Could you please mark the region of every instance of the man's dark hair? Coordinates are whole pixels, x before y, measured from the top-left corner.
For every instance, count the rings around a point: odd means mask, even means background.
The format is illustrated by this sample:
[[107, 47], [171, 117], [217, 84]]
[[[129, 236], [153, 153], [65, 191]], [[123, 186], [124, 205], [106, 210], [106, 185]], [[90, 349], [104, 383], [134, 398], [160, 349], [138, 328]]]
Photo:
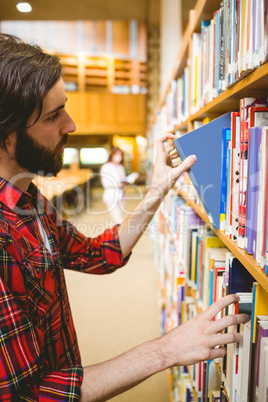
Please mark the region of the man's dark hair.
[[38, 45], [31, 45], [14, 36], [0, 33], [0, 146], [5, 148], [5, 143], [8, 136], [15, 131], [27, 128], [27, 121], [35, 110], [37, 113], [35, 123], [41, 115], [44, 97], [59, 79], [62, 71], [60, 60], [58, 56], [46, 53]]

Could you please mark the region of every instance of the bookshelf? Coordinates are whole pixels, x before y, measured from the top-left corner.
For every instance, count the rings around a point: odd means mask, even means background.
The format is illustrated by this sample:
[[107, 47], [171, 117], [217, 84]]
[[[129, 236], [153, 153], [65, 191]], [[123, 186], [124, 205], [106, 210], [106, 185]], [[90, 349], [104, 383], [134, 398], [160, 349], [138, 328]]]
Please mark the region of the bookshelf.
[[[218, 9], [222, 6], [223, 2], [210, 0], [197, 0], [195, 7], [189, 14], [189, 22], [185, 30], [181, 47], [165, 93], [160, 98], [156, 114], [148, 129], [149, 144], [155, 144], [158, 136], [162, 135], [165, 131], [176, 133], [183, 135], [194, 129], [197, 123], [202, 121], [206, 118], [216, 118], [226, 113], [239, 110], [240, 99], [248, 97], [267, 97], [268, 91], [268, 68], [267, 59], [268, 47], [266, 51], [266, 57], [256, 66], [240, 70], [239, 77], [236, 77], [235, 82], [228, 83], [218, 94], [208, 101], [204, 101], [199, 108], [193, 110], [191, 102], [192, 78], [193, 65], [192, 61], [193, 45], [193, 34], [201, 32], [201, 22], [205, 20], [213, 20]], [[170, 313], [171, 307], [177, 299], [177, 293], [176, 282], [169, 284], [169, 280], [180, 271], [179, 265], [183, 265], [180, 254], [180, 246], [181, 238], [176, 239], [173, 235], [174, 231], [173, 225], [165, 210], [170, 211], [170, 201], [165, 199], [158, 214], [160, 224], [159, 259], [159, 270], [163, 269], [167, 271], [166, 275], [161, 274], [163, 279], [162, 288], [167, 309], [166, 314]], [[257, 263], [253, 256], [238, 247], [237, 242], [232, 240], [222, 231], [214, 229], [203, 206], [189, 193], [176, 187], [171, 192], [171, 197], [179, 197], [183, 199], [187, 206], [192, 208], [196, 213], [221, 241], [228, 252], [238, 260], [259, 284], [268, 296], [268, 277]], [[166, 113], [169, 113], [172, 106], [169, 100], [173, 90], [174, 82], [182, 77], [187, 67], [189, 76], [189, 82], [183, 100], [187, 103], [188, 111], [187, 116], [178, 122], [174, 119], [166, 118]], [[203, 311], [194, 288], [186, 280], [185, 287], [187, 294], [192, 300], [198, 314]], [[232, 400], [232, 391], [229, 386], [222, 384], [221, 391], [225, 396], [223, 400]], [[200, 400], [193, 379], [190, 368], [188, 368], [190, 382], [192, 387], [194, 401]], [[173, 273], [167, 272], [171, 269], [167, 267], [173, 252]], [[163, 261], [167, 253], [164, 248], [170, 247], [169, 257], [167, 264]], [[166, 329], [170, 328], [171, 319], [167, 324]], [[219, 375], [221, 377], [221, 368], [217, 367]], [[224, 2], [230, 5], [231, 0]], [[177, 402], [176, 396], [172, 401]]]
[[253, 256], [248, 254], [243, 250], [237, 246], [237, 242], [233, 241], [227, 237], [223, 232], [219, 230], [215, 230], [211, 224], [206, 212], [202, 206], [198, 205], [193, 201], [188, 198], [187, 194], [182, 192], [183, 191], [178, 191], [178, 195], [182, 196], [185, 200], [187, 205], [191, 206], [202, 219], [215, 233], [222, 241], [226, 246], [242, 263], [256, 280], [258, 282], [262, 285], [266, 292], [268, 292], [268, 277], [261, 269], [257, 264]]
[[123, 58], [107, 55], [107, 57], [103, 56], [91, 56], [81, 52], [76, 54], [66, 54], [60, 53], [59, 56], [61, 60], [63, 68], [63, 76], [64, 80], [67, 85], [72, 85], [72, 90], [79, 91], [102, 92], [113, 92], [115, 87], [126, 86], [131, 88], [134, 85], [143, 90], [147, 87], [147, 62], [137, 59]]

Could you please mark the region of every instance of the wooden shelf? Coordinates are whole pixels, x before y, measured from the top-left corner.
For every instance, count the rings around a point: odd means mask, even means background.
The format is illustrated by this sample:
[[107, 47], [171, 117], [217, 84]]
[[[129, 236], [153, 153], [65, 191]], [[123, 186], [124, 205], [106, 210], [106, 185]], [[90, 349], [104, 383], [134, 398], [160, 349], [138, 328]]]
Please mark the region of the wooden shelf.
[[204, 117], [211, 116], [215, 116], [215, 117], [234, 110], [239, 108], [239, 99], [250, 96], [251, 97], [263, 97], [267, 96], [268, 86], [268, 64], [264, 64], [255, 70], [239, 81], [231, 87], [223, 92], [216, 98], [201, 109], [196, 113], [190, 116], [191, 121], [203, 119]]
[[251, 97], [266, 97], [268, 92], [268, 64], [266, 63], [258, 68], [236, 83], [212, 101], [206, 105], [197, 112], [189, 117], [188, 119], [176, 126], [170, 131], [174, 133], [178, 130], [187, 129], [188, 124], [198, 120], [202, 120], [206, 117], [217, 117], [221, 115], [235, 110], [239, 110], [239, 102], [241, 98], [250, 96]]
[[233, 241], [227, 237], [225, 235], [222, 231], [214, 229], [203, 206], [199, 206], [192, 200], [188, 199], [187, 194], [183, 193], [182, 191], [178, 191], [178, 195], [182, 196], [185, 200], [187, 204], [192, 207], [195, 211], [208, 225], [222, 241], [226, 246], [240, 261], [256, 280], [264, 289], [268, 293], [268, 277], [257, 264], [253, 256], [248, 254], [242, 249], [237, 246], [237, 242]]
[[109, 56], [110, 57], [103, 57], [89, 56], [82, 53], [77, 55], [69, 55], [59, 54], [61, 61], [64, 81], [73, 83], [75, 88], [81, 92], [84, 91], [92, 91], [113, 92], [113, 86], [126, 85], [130, 87], [134, 85], [141, 87], [146, 87], [147, 83], [147, 63], [139, 60], [127, 59], [120, 59]]

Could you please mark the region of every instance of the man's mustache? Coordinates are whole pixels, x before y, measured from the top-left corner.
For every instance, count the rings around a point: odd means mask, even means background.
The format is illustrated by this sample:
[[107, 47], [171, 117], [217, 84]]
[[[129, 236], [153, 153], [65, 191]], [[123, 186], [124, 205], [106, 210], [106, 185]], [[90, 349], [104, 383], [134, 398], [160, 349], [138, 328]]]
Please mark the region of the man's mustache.
[[69, 136], [68, 132], [67, 134], [64, 134], [58, 146], [61, 147], [67, 144], [68, 142]]

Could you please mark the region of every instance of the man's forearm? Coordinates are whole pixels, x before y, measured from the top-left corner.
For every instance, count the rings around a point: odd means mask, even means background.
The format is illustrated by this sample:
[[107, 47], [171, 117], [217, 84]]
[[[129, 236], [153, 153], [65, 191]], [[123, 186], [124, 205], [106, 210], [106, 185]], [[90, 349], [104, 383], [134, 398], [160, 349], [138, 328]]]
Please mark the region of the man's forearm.
[[126, 218], [119, 227], [119, 239], [123, 257], [126, 257], [130, 252], [141, 236], [146, 229], [153, 216], [157, 210], [164, 196], [161, 193], [161, 189], [155, 188], [151, 188], [148, 192], [144, 198], [138, 205]]
[[155, 340], [145, 343], [109, 361], [92, 366], [85, 367], [81, 391], [80, 402], [88, 402], [105, 401], [137, 385], [154, 374], [167, 368], [166, 363], [165, 355], [161, 352], [162, 348], [163, 339], [160, 338]]

